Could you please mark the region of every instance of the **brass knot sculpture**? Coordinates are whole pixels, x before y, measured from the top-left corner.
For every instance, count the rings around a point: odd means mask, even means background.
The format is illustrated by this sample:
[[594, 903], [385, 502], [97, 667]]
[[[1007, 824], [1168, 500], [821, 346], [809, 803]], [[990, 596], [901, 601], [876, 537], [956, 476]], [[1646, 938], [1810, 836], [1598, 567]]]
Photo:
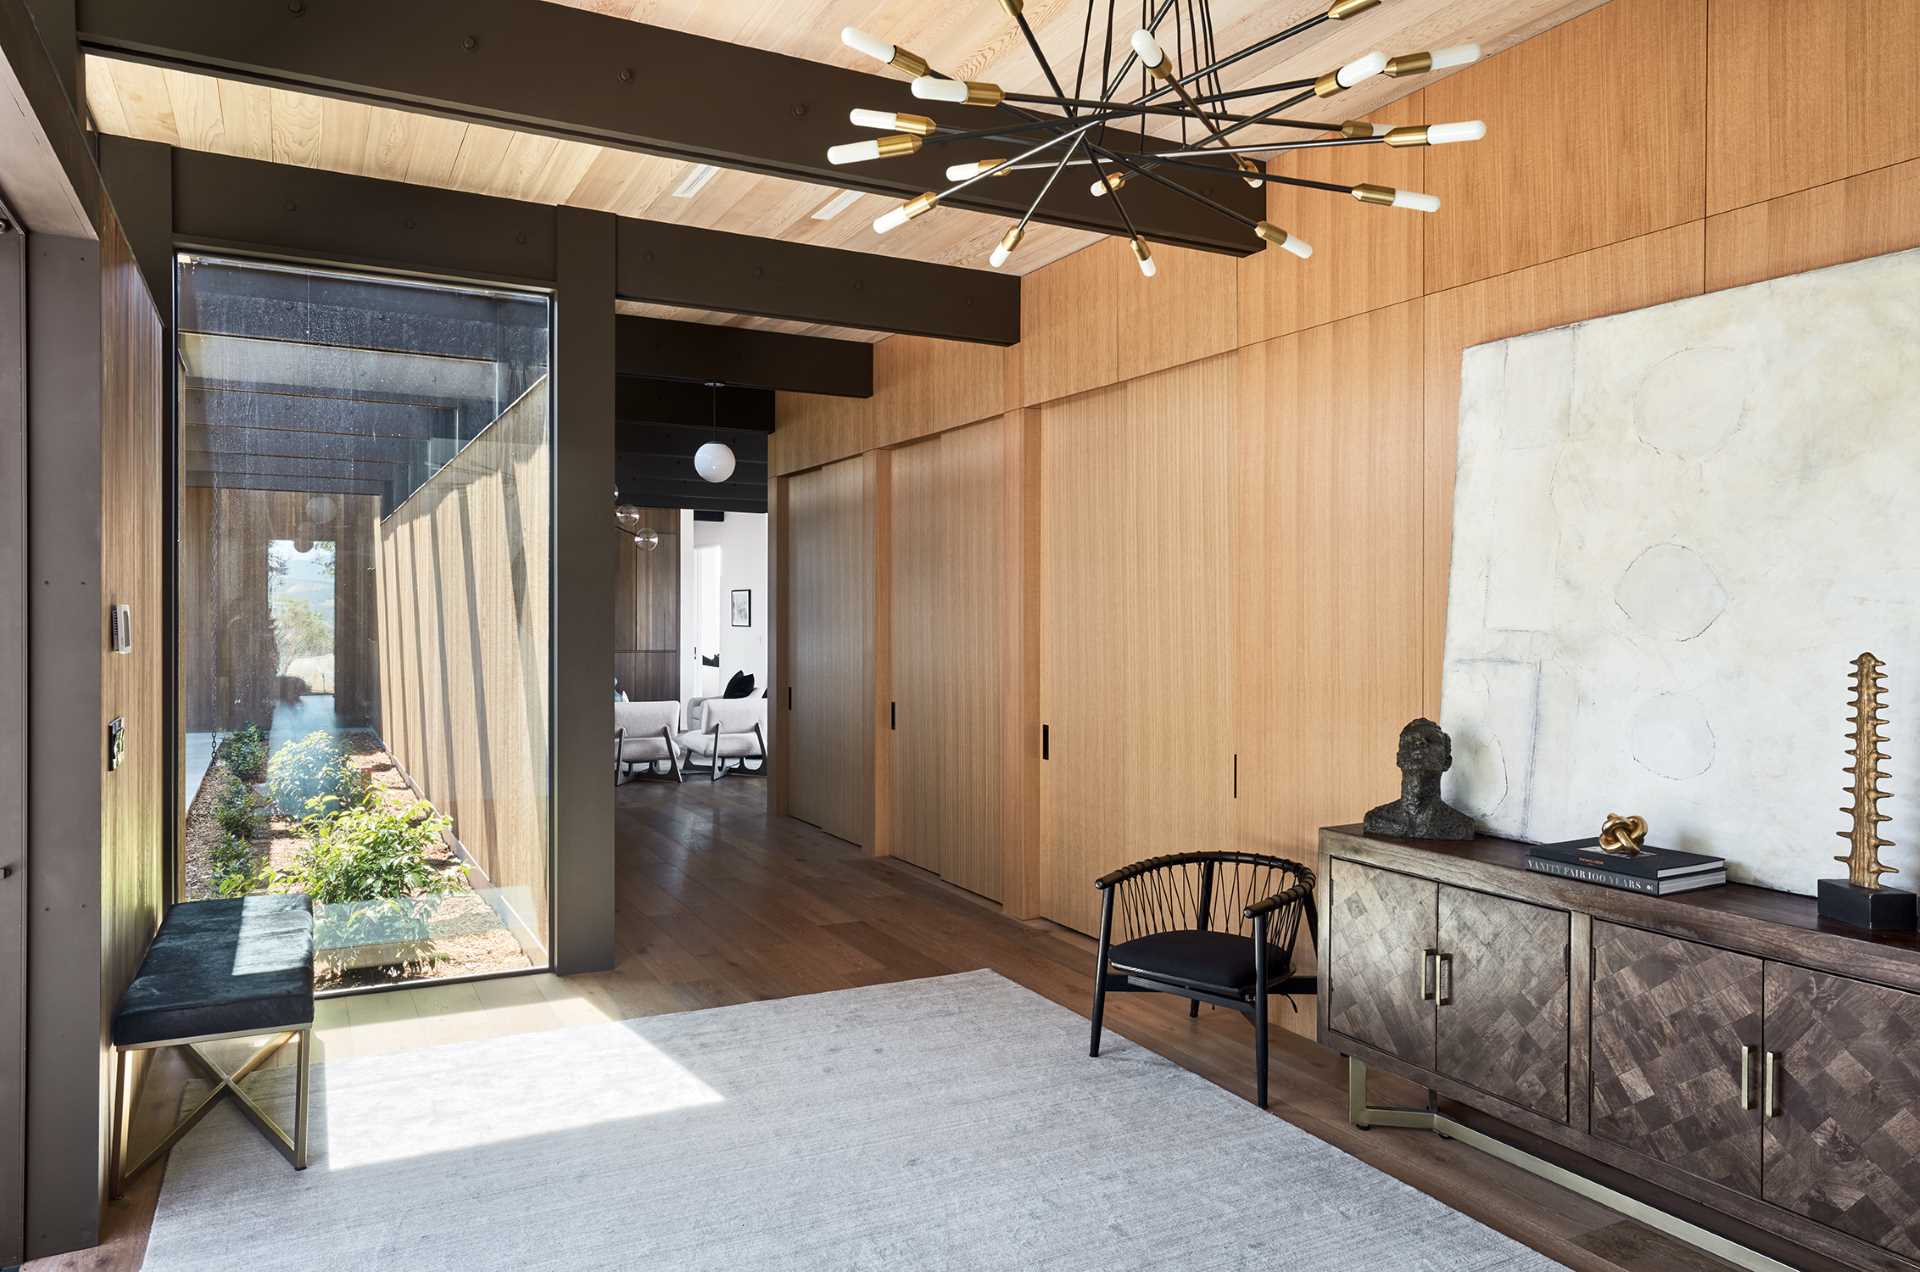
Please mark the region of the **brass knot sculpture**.
[[1598, 839], [1598, 845], [1604, 852], [1631, 857], [1637, 856], [1642, 852], [1648, 829], [1647, 821], [1639, 815], [1625, 816], [1608, 813]]

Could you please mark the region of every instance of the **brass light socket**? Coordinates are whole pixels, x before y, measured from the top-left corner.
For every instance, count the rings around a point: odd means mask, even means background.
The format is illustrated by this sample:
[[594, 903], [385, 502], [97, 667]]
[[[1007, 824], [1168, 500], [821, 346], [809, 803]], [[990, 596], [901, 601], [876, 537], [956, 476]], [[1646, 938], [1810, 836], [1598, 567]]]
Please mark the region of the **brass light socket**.
[[1004, 93], [1000, 86], [993, 83], [966, 81], [967, 96], [964, 105], [992, 107], [1002, 104]]
[[1427, 125], [1408, 125], [1392, 128], [1383, 139], [1387, 145], [1395, 147], [1425, 146], [1429, 144]]
[[1397, 191], [1389, 187], [1369, 183], [1354, 186], [1350, 191], [1353, 197], [1360, 202], [1383, 206], [1392, 206]]
[[937, 131], [936, 121], [926, 116], [911, 114], [895, 114], [895, 127], [903, 133], [912, 134], [919, 137], [933, 136]]
[[1023, 0], [1000, 0], [1001, 6], [1010, 18], [1018, 20], [1023, 11]]
[[1384, 72], [1387, 76], [1396, 78], [1409, 75], [1426, 73], [1432, 69], [1432, 56], [1430, 52], [1418, 52], [1396, 56], [1388, 60]]
[[1376, 135], [1373, 123], [1365, 121], [1351, 120], [1342, 124], [1340, 131], [1343, 138], [1350, 139], [1363, 139], [1370, 138]]
[[1137, 237], [1129, 240], [1131, 251], [1137, 260], [1144, 263], [1151, 257], [1146, 243]]
[[903, 204], [901, 209], [909, 221], [930, 211], [937, 205], [939, 195], [935, 192], [929, 191], [922, 194]]
[[999, 246], [1003, 251], [1010, 254], [1019, 244], [1024, 234], [1023, 226], [1016, 224], [1009, 228], [1000, 241]]
[[1313, 87], [1313, 91], [1318, 97], [1325, 98], [1330, 97], [1344, 91], [1344, 86], [1339, 83], [1337, 70], [1325, 73], [1316, 80]]
[[896, 134], [879, 138], [877, 144], [879, 157], [888, 158], [917, 153], [922, 147], [921, 137], [901, 134]]
[[1265, 170], [1260, 164], [1244, 155], [1235, 156], [1236, 166], [1243, 172], [1247, 174], [1243, 179], [1250, 188], [1259, 189], [1265, 185]]
[[1107, 174], [1104, 180], [1109, 192], [1117, 191], [1124, 187], [1130, 179], [1130, 175], [1121, 171]]
[[1336, 0], [1325, 13], [1327, 17], [1334, 20], [1343, 20], [1357, 15], [1377, 6], [1381, 0]]
[[912, 78], [928, 75], [931, 69], [929, 63], [917, 54], [900, 46], [895, 46], [894, 53], [889, 65]]
[[1282, 246], [1290, 239], [1288, 232], [1270, 222], [1262, 220], [1255, 225], [1255, 232], [1257, 237], [1275, 246]]

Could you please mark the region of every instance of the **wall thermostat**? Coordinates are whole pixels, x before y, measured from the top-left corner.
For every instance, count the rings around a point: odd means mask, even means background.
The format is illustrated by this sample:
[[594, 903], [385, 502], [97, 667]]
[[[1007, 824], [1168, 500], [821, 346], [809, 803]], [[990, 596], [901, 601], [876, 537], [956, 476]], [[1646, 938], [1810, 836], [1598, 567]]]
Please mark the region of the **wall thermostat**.
[[110, 611], [110, 647], [112, 652], [118, 654], [129, 654], [132, 648], [131, 610], [128, 604], [113, 604]]

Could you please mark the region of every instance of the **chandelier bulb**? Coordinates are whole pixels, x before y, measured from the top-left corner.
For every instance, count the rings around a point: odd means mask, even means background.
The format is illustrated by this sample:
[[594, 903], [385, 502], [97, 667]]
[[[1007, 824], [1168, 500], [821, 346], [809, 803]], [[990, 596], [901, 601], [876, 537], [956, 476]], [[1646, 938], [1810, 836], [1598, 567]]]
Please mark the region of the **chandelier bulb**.
[[984, 159], [948, 166], [945, 175], [950, 182], [965, 181], [991, 172], [995, 175], [1002, 175], [1007, 169], [1000, 167], [1006, 161], [998, 159]]
[[989, 262], [992, 267], [997, 269], [1003, 266], [1023, 237], [1024, 229], [1021, 225], [1016, 224], [1009, 229], [990, 254]]
[[1487, 130], [1484, 121], [1470, 120], [1457, 122], [1428, 125], [1426, 129], [1428, 145], [1436, 145], [1483, 140]]
[[1126, 185], [1129, 178], [1127, 173], [1115, 172], [1108, 175], [1101, 180], [1094, 182], [1090, 188], [1090, 192], [1095, 198], [1104, 197], [1112, 191], [1117, 191]]
[[879, 39], [855, 27], [847, 26], [841, 32], [842, 41], [848, 48], [891, 66], [910, 76], [924, 76], [931, 70], [925, 60], [913, 52]]
[[1313, 252], [1311, 245], [1291, 235], [1285, 230], [1268, 221], [1259, 221], [1255, 227], [1255, 233], [1261, 239], [1290, 253], [1301, 259], [1310, 258]]
[[921, 137], [933, 135], [938, 129], [935, 121], [925, 116], [859, 108], [854, 108], [849, 113], [849, 122], [855, 126], [874, 129], [879, 131], [906, 133]]
[[1374, 50], [1342, 66], [1336, 73], [1336, 80], [1342, 88], [1351, 88], [1364, 81], [1380, 74], [1385, 70], [1388, 62], [1387, 56], [1382, 51]]
[[1132, 48], [1145, 70], [1164, 80], [1171, 73], [1165, 54], [1153, 34], [1146, 29], [1137, 29], [1131, 37]]
[[1153, 259], [1145, 242], [1137, 237], [1129, 240], [1131, 249], [1136, 259], [1140, 271], [1143, 277], [1150, 279], [1157, 274], [1157, 265]]
[[828, 161], [836, 166], [916, 153], [921, 147], [920, 137], [899, 134], [882, 138], [831, 146], [827, 152]]
[[918, 99], [976, 106], [999, 106], [1004, 98], [1004, 92], [999, 86], [991, 83], [945, 79], [928, 74], [917, 77], [911, 84], [911, 92]]
[[885, 234], [932, 209], [937, 203], [938, 195], [930, 190], [883, 214], [872, 223], [875, 233]]

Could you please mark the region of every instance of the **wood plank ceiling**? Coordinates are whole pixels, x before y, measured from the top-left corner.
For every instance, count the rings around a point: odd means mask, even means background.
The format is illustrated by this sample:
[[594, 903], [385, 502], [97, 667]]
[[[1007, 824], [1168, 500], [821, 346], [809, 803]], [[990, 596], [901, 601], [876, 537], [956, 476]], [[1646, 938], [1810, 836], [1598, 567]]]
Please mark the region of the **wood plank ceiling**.
[[[896, 201], [867, 193], [825, 220], [815, 215], [840, 192], [832, 187], [723, 169], [689, 198], [677, 193], [694, 165], [671, 159], [91, 55], [87, 59], [87, 99], [97, 127], [105, 132], [215, 152], [809, 243], [981, 268], [1006, 225], [1003, 218], [949, 208], [914, 221], [880, 240], [870, 221]], [[1043, 77], [997, 0], [606, 0], [548, 0], [794, 56], [872, 71], [881, 69], [841, 46], [841, 26], [855, 25], [917, 51], [949, 74], [1044, 91]], [[1316, 74], [1375, 47], [1394, 53], [1478, 40], [1489, 54], [1596, 6], [1602, 0], [1388, 0], [1357, 19], [1323, 26], [1228, 72], [1228, 87]], [[1217, 48], [1233, 50], [1325, 7], [1325, 0], [1213, 0]], [[1025, 10], [1054, 64], [1071, 80], [1087, 8], [1082, 0], [1029, 0]], [[1299, 108], [1299, 116], [1332, 119], [1362, 116], [1433, 81], [1432, 77], [1378, 78], [1345, 95]], [[1008, 268], [1029, 272], [1092, 243], [1096, 234], [1035, 223]], [[903, 81], [893, 99], [873, 102], [875, 108], [911, 110], [913, 101]], [[751, 325], [798, 331], [798, 326], [751, 319]], [[720, 86], [715, 91], [751, 93], [751, 86]], [[677, 311], [669, 316], [701, 320], [699, 312]]]

